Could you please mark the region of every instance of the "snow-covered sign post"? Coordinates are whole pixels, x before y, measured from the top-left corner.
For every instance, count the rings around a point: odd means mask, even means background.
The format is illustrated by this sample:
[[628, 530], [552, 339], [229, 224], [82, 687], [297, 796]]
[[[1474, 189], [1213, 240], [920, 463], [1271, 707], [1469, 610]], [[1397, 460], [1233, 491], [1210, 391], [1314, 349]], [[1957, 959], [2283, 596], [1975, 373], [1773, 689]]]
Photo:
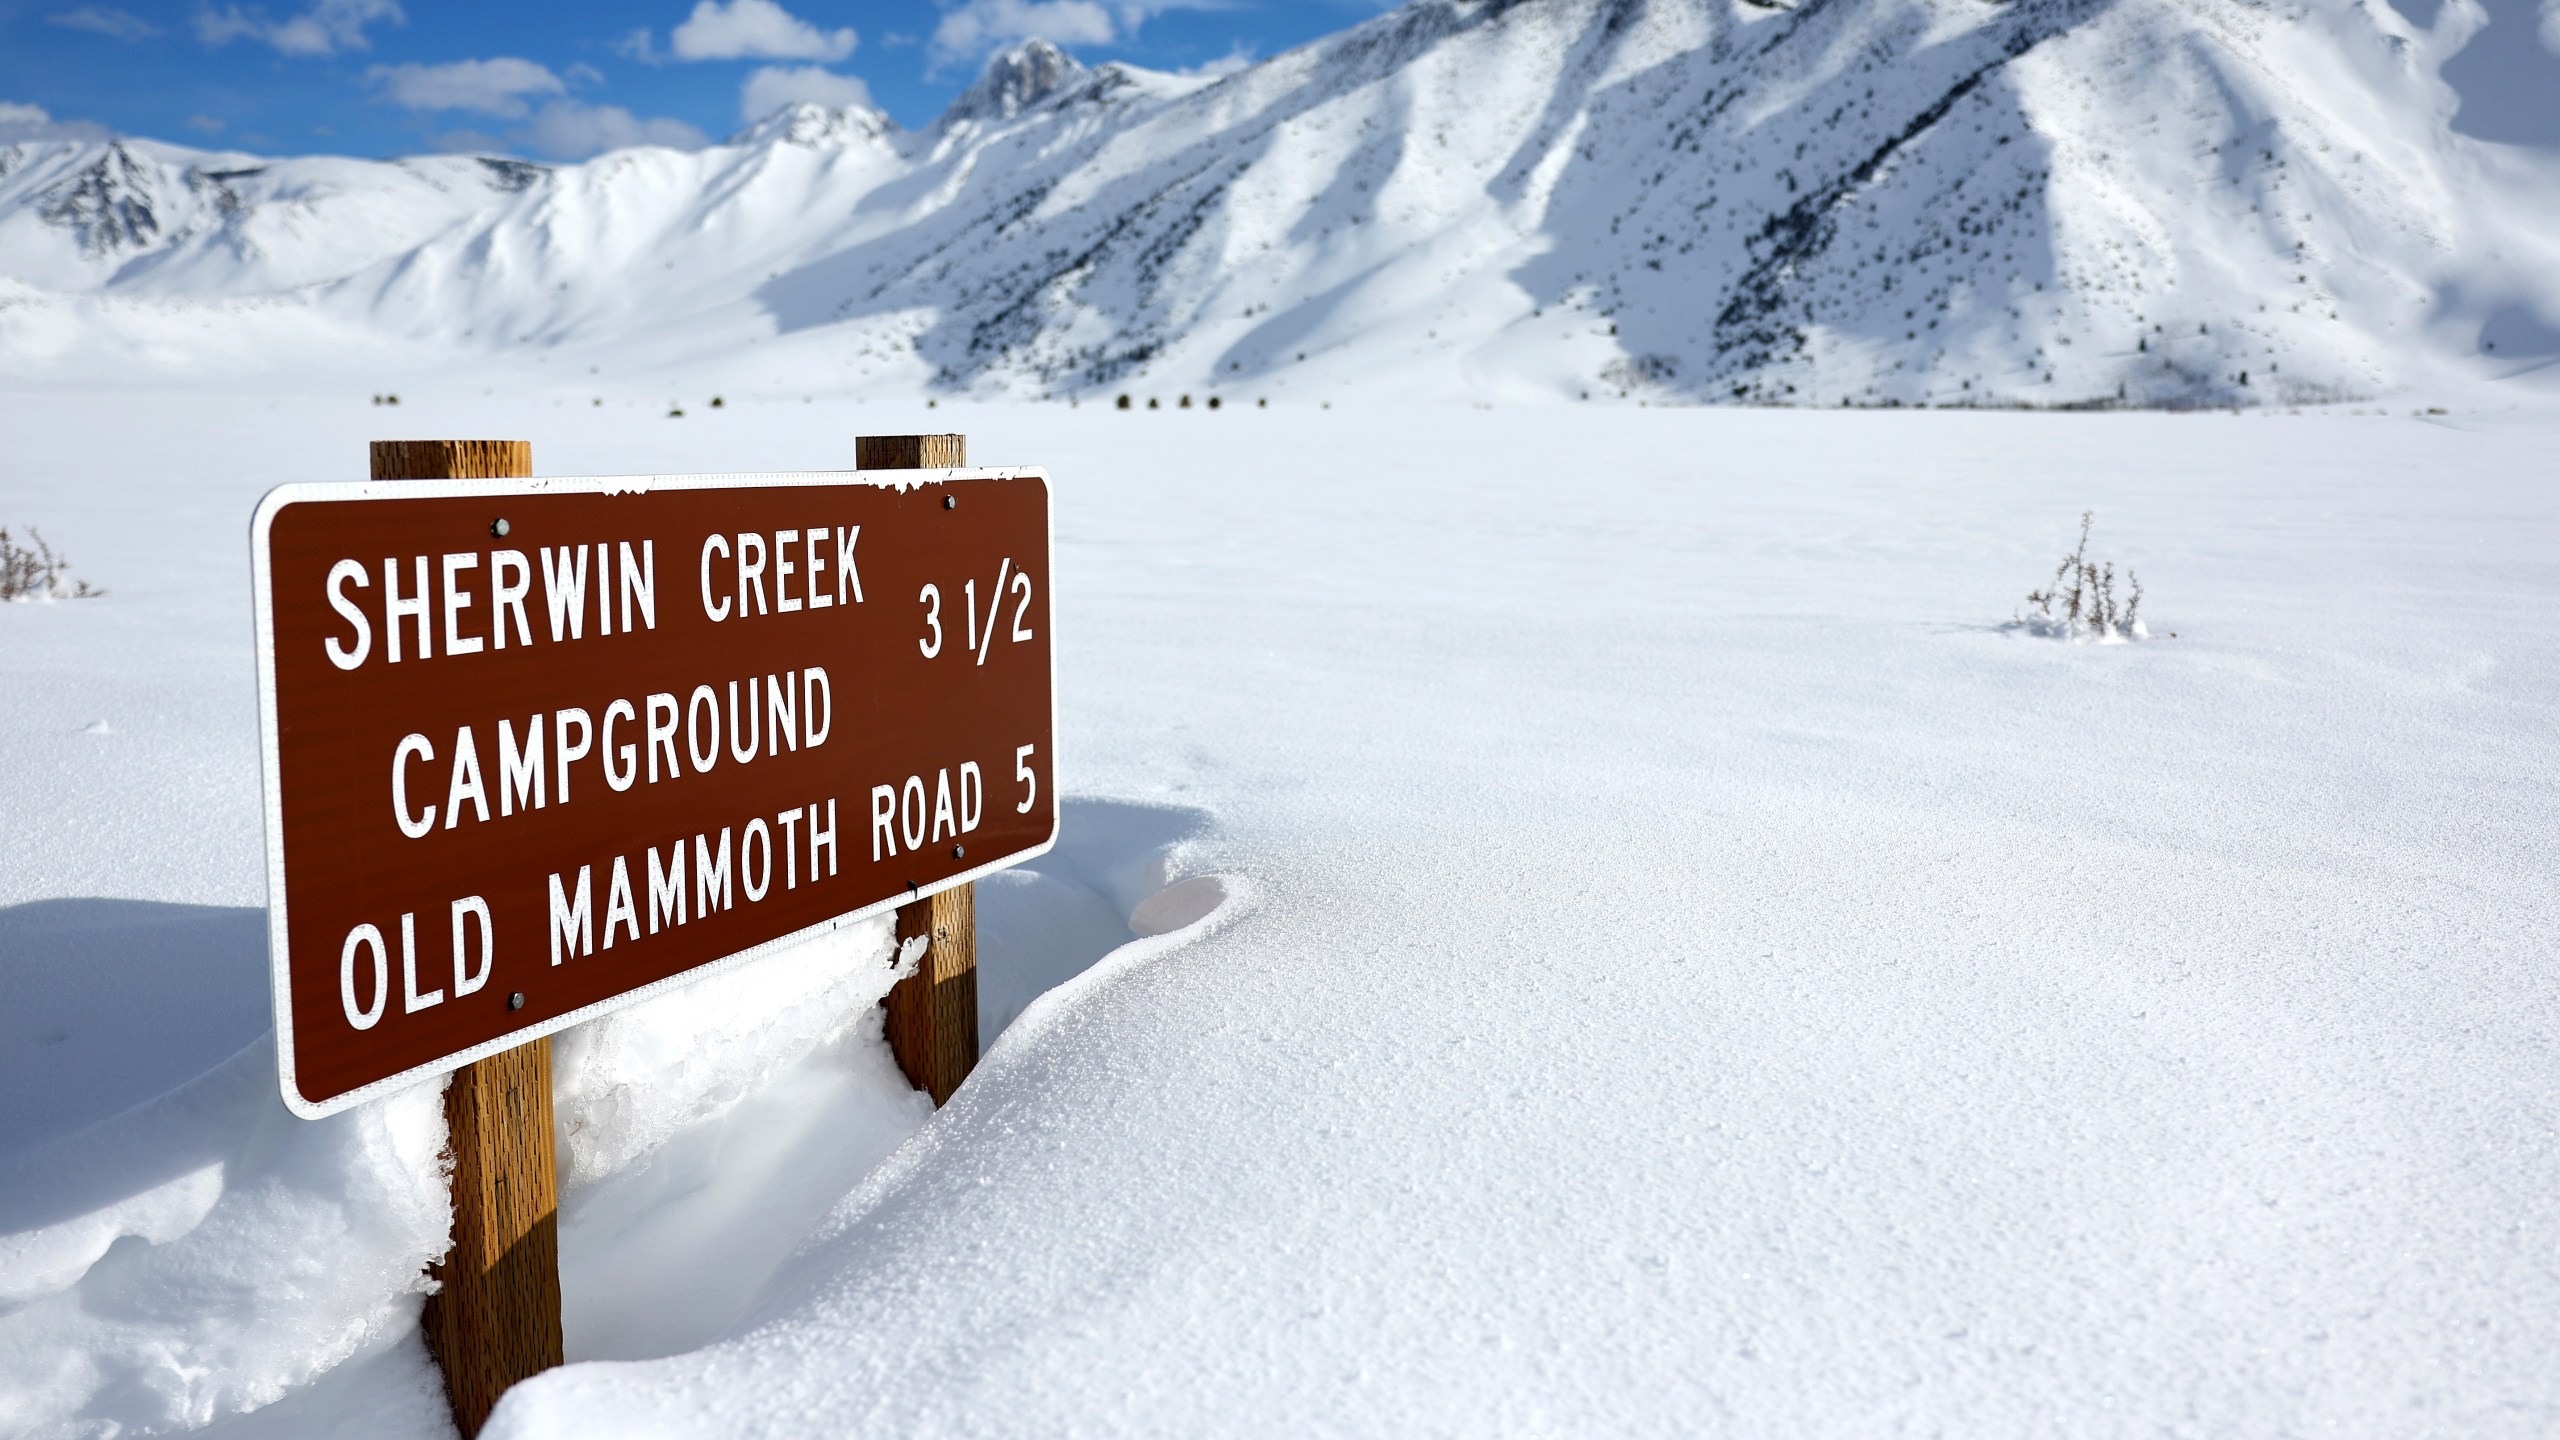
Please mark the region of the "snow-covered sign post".
[[282, 1094], [296, 1114], [316, 1118], [449, 1071], [456, 1236], [425, 1322], [467, 1436], [509, 1383], [560, 1360], [548, 1035], [567, 1025], [891, 907], [919, 971], [891, 993], [888, 1034], [908, 1075], [942, 1102], [976, 1059], [971, 879], [1043, 853], [1055, 840], [1048, 487], [1039, 471], [964, 469], [961, 436], [862, 438], [858, 472], [534, 480], [523, 442], [377, 443], [371, 483], [284, 486], [265, 497], [254, 524], [274, 998]]

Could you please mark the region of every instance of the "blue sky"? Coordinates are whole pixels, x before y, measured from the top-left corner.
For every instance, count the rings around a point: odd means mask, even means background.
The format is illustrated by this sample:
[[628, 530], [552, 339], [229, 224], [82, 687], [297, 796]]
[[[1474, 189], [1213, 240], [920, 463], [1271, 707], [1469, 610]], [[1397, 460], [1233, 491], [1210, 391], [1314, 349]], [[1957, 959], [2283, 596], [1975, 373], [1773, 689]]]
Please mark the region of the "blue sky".
[[787, 99], [872, 100], [905, 126], [927, 124], [975, 75], [987, 54], [1028, 34], [1045, 34], [1088, 62], [1116, 58], [1171, 71], [1216, 67], [1269, 56], [1377, 13], [1381, 0], [699, 0], [436, 4], [431, 0], [119, 0], [0, 0], [0, 121], [51, 120], [217, 148], [381, 156], [470, 147], [567, 160], [636, 140], [700, 144]]
[[[1375, 14], [1394, 0], [629, 0], [522, 0], [510, 5], [414, 0], [0, 0], [0, 132], [45, 120], [220, 148], [387, 156], [441, 149], [479, 149], [566, 160], [637, 142], [704, 144], [788, 99], [871, 100], [910, 128], [930, 122], [994, 50], [1036, 32], [1091, 62], [1116, 58], [1170, 71], [1214, 68], [1267, 57]], [[2560, 144], [2560, 0], [2482, 0], [2490, 24], [2444, 71], [2464, 102], [2455, 128], [2490, 140]], [[2391, 0], [2420, 25], [2432, 24], [2444, 0]]]

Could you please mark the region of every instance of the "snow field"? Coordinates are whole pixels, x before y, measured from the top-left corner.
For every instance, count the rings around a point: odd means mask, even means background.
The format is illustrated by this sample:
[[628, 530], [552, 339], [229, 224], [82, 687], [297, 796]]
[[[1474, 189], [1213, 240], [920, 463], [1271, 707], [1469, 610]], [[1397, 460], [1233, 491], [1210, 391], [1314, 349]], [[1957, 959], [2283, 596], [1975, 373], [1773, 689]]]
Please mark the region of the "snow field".
[[[560, 1046], [572, 1358], [505, 1401], [493, 1434], [1653, 1433], [2538, 1434], [2552, 1410], [2560, 1119], [2550, 1098], [2554, 655], [2529, 620], [2552, 602], [2549, 416], [2097, 416], [1364, 408], [1165, 412], [755, 401], [668, 421], [429, 386], [393, 414], [342, 400], [60, 393], [0, 396], [15, 446], [0, 491], [112, 596], [0, 612], [0, 756], [0, 982], [121, 1095], [7, 1087], [0, 1368], [32, 1434], [174, 1430], [280, 1394], [231, 1433], [326, 1434], [357, 1414], [435, 1434], [434, 1390], [413, 1334], [417, 1259], [439, 1247], [432, 1102], [397, 1101], [308, 1127], [283, 1117], [238, 978], [177, 990], [170, 957], [254, 954], [259, 871], [242, 523], [266, 484], [349, 474], [388, 433], [525, 435], [547, 472], [826, 467], [861, 433], [958, 428], [984, 463], [1043, 463], [1057, 478], [1064, 842], [1047, 864], [982, 884], [988, 1030], [1011, 1023], [954, 1105], [927, 1121], [855, 1015], [888, 969], [857, 941], [674, 994]], [[2102, 553], [2145, 575], [2148, 643], [2072, 646], [2004, 630], [2087, 509]], [[151, 1067], [116, 1057], [146, 1013]], [[108, 999], [67, 979], [131, 975]]]

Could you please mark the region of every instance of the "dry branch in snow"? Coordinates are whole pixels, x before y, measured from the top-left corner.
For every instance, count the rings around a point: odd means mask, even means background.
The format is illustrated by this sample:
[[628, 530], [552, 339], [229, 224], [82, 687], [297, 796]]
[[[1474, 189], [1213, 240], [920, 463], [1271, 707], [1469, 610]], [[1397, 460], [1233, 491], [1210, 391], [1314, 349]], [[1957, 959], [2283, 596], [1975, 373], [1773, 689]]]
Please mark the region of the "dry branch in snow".
[[20, 545], [6, 527], [0, 527], [0, 601], [20, 601], [89, 598], [105, 594], [84, 581], [71, 582], [67, 577], [68, 559], [56, 553], [32, 526], [25, 531], [30, 544]]
[[2149, 638], [2138, 614], [2143, 592], [2137, 575], [2128, 567], [2123, 578], [2130, 593], [2119, 605], [2114, 563], [2091, 561], [2087, 555], [2093, 512], [2084, 510], [2076, 550], [2062, 558], [2049, 584], [2027, 595], [2027, 602], [2037, 607], [2036, 615], [2017, 617], [2012, 623], [2040, 635], [2115, 641]]

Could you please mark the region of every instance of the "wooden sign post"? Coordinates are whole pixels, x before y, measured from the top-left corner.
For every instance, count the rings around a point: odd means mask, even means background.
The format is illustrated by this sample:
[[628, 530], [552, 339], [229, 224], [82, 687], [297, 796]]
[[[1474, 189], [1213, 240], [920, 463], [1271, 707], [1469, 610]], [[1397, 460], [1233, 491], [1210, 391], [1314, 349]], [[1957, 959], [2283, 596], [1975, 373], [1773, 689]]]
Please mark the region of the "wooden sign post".
[[[430, 1271], [441, 1287], [427, 1298], [420, 1322], [428, 1348], [443, 1370], [454, 1421], [465, 1440], [476, 1435], [505, 1390], [518, 1381], [564, 1362], [556, 1220], [557, 1194], [551, 1040], [547, 1035], [455, 1070], [445, 1095], [454, 1215], [452, 1250]], [[529, 441], [374, 442], [370, 472], [377, 481], [527, 477], [532, 474]]]
[[[897, 983], [887, 998], [886, 1034], [901, 1069], [916, 1088], [929, 1093], [937, 1107], [946, 1103], [978, 1059], [976, 960], [973, 887], [964, 884], [899, 908], [895, 932], [901, 945], [922, 937], [927, 947], [916, 973]], [[957, 468], [967, 466], [964, 434], [857, 437], [856, 463], [859, 470]]]
[[279, 486], [262, 501], [251, 530], [269, 881], [269, 947], [281, 1098], [312, 1119], [445, 1075], [455, 1227], [421, 1322], [464, 1436], [475, 1435], [510, 1384], [562, 1362], [550, 1034], [710, 974], [893, 910], [900, 940], [924, 946], [919, 973], [893, 988], [885, 1030], [907, 1076], [942, 1104], [976, 1060], [973, 879], [1043, 854], [1056, 842], [1049, 485], [1037, 469], [966, 469], [959, 435], [862, 438], [864, 468], [937, 471], [900, 479], [838, 472], [533, 479], [524, 442], [395, 442], [375, 445], [369, 483]]

